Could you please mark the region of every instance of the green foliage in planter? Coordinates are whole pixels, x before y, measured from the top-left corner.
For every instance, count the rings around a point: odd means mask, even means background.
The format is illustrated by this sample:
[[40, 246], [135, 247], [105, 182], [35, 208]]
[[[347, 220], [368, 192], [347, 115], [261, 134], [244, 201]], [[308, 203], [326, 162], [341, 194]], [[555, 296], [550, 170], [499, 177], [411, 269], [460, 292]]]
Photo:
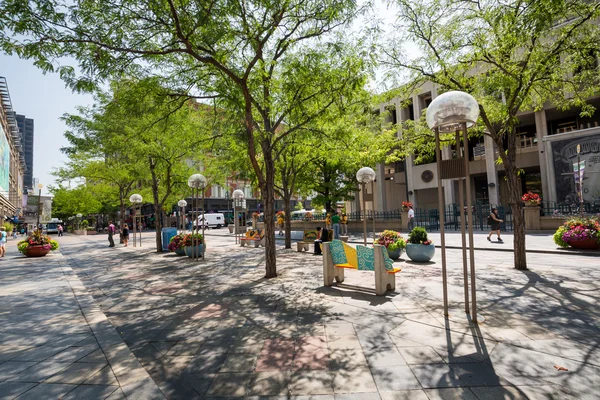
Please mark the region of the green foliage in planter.
[[415, 244], [423, 244], [424, 242], [428, 242], [428, 237], [425, 228], [419, 227], [415, 227], [411, 232], [408, 239], [408, 243]]
[[58, 242], [54, 240], [51, 240], [50, 243], [51, 247], [51, 251], [55, 251], [56, 250], [60, 247]]
[[564, 233], [568, 230], [566, 226], [562, 226], [557, 229], [557, 230], [553, 236], [553, 239], [556, 245], [563, 248], [568, 248], [569, 246], [562, 238]]
[[80, 225], [81, 227], [81, 229], [86, 230], [88, 228], [89, 224], [88, 220], [83, 220]]

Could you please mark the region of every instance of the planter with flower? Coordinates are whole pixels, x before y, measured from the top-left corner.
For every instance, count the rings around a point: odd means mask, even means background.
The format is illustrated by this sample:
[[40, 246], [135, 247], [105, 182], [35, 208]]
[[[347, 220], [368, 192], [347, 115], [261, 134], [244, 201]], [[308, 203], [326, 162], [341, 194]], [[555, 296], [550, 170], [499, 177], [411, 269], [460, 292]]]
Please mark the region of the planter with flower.
[[596, 249], [600, 248], [600, 223], [598, 218], [573, 218], [564, 223], [555, 233], [553, 237], [555, 243], [561, 247], [570, 247], [578, 249]]
[[311, 221], [313, 220], [313, 216], [312, 212], [308, 211], [304, 214], [304, 221]]
[[19, 242], [17, 246], [19, 251], [28, 257], [42, 257], [46, 255], [51, 251], [57, 250], [60, 247], [57, 241], [51, 239], [50, 236], [45, 235], [44, 236], [40, 230], [36, 230], [25, 240]]
[[170, 240], [168, 247], [169, 252], [174, 252], [177, 256], [182, 256], [186, 255], [185, 250], [184, 238], [185, 234], [180, 234], [173, 236]]
[[527, 192], [529, 193], [525, 193], [522, 197], [522, 200], [525, 204], [525, 206], [530, 207], [538, 207], [540, 204], [542, 199], [539, 195], [531, 192]]
[[413, 261], [420, 262], [427, 262], [431, 260], [435, 253], [435, 247], [432, 241], [428, 238], [426, 230], [421, 227], [415, 227], [409, 235], [406, 247], [407, 256]]
[[414, 205], [411, 202], [405, 201], [403, 202], [402, 203], [402, 211], [408, 211], [409, 207], [411, 207]]
[[392, 230], [384, 230], [375, 241], [375, 243], [386, 247], [388, 255], [391, 259], [395, 260], [399, 259], [401, 255], [403, 250], [406, 246], [406, 241], [402, 237], [400, 233]]
[[183, 242], [185, 247], [185, 254], [191, 258], [199, 255], [203, 258], [206, 248], [203, 234], [198, 233], [190, 234], [185, 234], [183, 238]]

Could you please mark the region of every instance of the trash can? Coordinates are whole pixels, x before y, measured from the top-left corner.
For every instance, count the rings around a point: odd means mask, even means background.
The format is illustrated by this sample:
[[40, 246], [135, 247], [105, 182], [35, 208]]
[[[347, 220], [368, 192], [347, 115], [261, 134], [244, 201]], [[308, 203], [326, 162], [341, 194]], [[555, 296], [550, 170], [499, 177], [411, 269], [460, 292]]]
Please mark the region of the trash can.
[[177, 235], [177, 228], [173, 228], [169, 227], [170, 228], [162, 228], [162, 247], [163, 251], [168, 251], [168, 246], [171, 239], [173, 237]]

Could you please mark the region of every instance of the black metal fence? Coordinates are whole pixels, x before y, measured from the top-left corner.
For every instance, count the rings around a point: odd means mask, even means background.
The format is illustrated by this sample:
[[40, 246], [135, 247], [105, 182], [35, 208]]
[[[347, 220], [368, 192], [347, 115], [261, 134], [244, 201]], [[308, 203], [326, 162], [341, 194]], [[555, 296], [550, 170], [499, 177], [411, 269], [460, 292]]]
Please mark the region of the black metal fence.
[[[542, 214], [546, 216], [576, 216], [581, 214], [579, 203], [559, 203], [548, 201], [542, 201], [540, 205]], [[600, 200], [593, 202], [583, 202], [583, 213], [587, 215], [593, 215], [600, 214]]]

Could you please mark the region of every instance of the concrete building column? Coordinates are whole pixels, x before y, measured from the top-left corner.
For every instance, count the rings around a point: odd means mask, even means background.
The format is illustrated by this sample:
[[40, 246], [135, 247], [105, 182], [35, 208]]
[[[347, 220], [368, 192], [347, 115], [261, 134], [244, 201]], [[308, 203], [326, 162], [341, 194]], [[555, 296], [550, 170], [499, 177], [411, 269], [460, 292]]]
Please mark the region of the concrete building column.
[[489, 201], [491, 205], [496, 205], [500, 204], [499, 192], [498, 177], [497, 167], [495, 161], [495, 145], [492, 139], [489, 135], [484, 135], [485, 154], [486, 170], [487, 175], [488, 189]]
[[374, 195], [375, 206], [376, 211], [387, 211], [387, 197], [385, 181], [385, 163], [378, 163], [375, 170], [376, 174], [375, 190], [376, 192]]
[[545, 110], [542, 110], [535, 112], [536, 135], [538, 155], [539, 159], [542, 189], [542, 199], [548, 199], [556, 197], [550, 194], [550, 190], [548, 168], [546, 163], [547, 159], [551, 159], [551, 153], [545, 154], [545, 144], [542, 138], [548, 134]]

